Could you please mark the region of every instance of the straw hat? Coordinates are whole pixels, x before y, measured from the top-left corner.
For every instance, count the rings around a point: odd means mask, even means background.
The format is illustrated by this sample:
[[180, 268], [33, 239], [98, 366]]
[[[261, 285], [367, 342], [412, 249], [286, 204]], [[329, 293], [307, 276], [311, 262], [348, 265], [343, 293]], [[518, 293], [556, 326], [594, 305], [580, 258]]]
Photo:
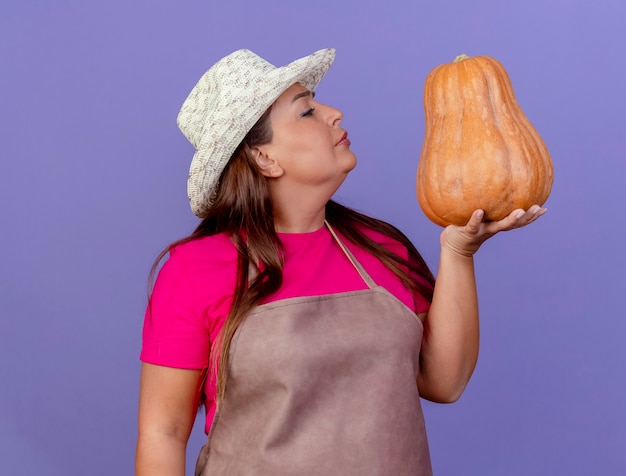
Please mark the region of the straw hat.
[[315, 89], [333, 62], [335, 55], [335, 49], [323, 49], [282, 67], [276, 67], [252, 52], [244, 49], [236, 51], [215, 63], [200, 79], [183, 104], [177, 119], [179, 128], [196, 149], [190, 168], [188, 182], [188, 195], [193, 213], [200, 218], [206, 216], [217, 191], [219, 178], [228, 161], [245, 136], [263, 114], [281, 94], [293, 84], [300, 83], [311, 91]]

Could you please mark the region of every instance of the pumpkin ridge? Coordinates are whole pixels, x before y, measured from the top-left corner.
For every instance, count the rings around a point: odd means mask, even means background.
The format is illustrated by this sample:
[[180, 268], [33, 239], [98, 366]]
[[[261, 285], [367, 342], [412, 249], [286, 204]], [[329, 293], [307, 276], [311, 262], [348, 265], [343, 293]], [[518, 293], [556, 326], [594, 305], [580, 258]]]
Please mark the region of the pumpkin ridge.
[[480, 57], [487, 65], [482, 71], [489, 94], [492, 113], [504, 154], [496, 169], [501, 168], [501, 172], [493, 186], [500, 186], [501, 199], [492, 211], [486, 213], [488, 220], [497, 220], [506, 216], [506, 212], [512, 205], [515, 201], [515, 197], [516, 191], [506, 186], [507, 178], [515, 175], [512, 158], [516, 156], [515, 152], [512, 147], [506, 133], [507, 127], [507, 116], [502, 107], [505, 102], [506, 95], [503, 90], [499, 75], [499, 68], [491, 62], [489, 57]]
[[[452, 107], [448, 107], [447, 110], [452, 109], [455, 113], [452, 117], [452, 130], [456, 130], [456, 137], [453, 138], [453, 147], [456, 152], [462, 150], [464, 138], [462, 124], [466, 111], [463, 105], [462, 98], [464, 93], [463, 89], [459, 87], [459, 78], [463, 70], [458, 63], [458, 67], [452, 67], [452, 72], [450, 75], [450, 80], [454, 86], [449, 88], [454, 97], [450, 94], [447, 98], [447, 102], [452, 103]], [[460, 160], [452, 163], [447, 163], [445, 167], [447, 187], [441, 191], [444, 197], [454, 196], [458, 200], [464, 200], [464, 177], [463, 170], [465, 167], [465, 162]], [[445, 208], [439, 212], [444, 214], [444, 219], [446, 211]], [[439, 204], [439, 208], [442, 208], [443, 199]], [[445, 135], [440, 136], [445, 138]]]
[[438, 73], [440, 66], [429, 73], [425, 81], [424, 90], [425, 131], [417, 174], [418, 192], [418, 200], [422, 205], [422, 209], [429, 219], [434, 220], [436, 216], [432, 209], [430, 202], [429, 196], [433, 195], [433, 190], [430, 190], [430, 184], [421, 177], [431, 175], [432, 171], [431, 162], [420, 159], [431, 154], [431, 144], [434, 126], [433, 125], [434, 120], [432, 111], [426, 106], [432, 102], [433, 90], [431, 86], [433, 79]]
[[[486, 76], [478, 63], [467, 63], [468, 75], [471, 80], [466, 80], [468, 90], [462, 99], [471, 114], [465, 118], [465, 125], [460, 126], [466, 137], [466, 141], [462, 147], [459, 161], [465, 162], [465, 166], [462, 172], [465, 184], [465, 200], [463, 204], [463, 215], [469, 217], [473, 211], [480, 208], [486, 211], [486, 219], [491, 219], [489, 208], [484, 201], [484, 197], [489, 195], [495, 189], [499, 190], [500, 195], [505, 194], [506, 190], [501, 185], [501, 175], [508, 175], [501, 170], [507, 167], [508, 153], [499, 123], [499, 119], [493, 107], [493, 95]], [[492, 171], [500, 169], [500, 174], [494, 175]], [[483, 140], [484, 134], [488, 136], [489, 140]], [[498, 167], [493, 166], [498, 163]]]
[[[430, 142], [432, 161], [430, 161], [430, 173], [426, 176], [435, 176], [436, 180], [427, 185], [426, 191], [429, 191], [432, 198], [429, 203], [432, 212], [437, 215], [443, 212], [438, 208], [442, 202], [442, 197], [445, 193], [447, 186], [447, 176], [446, 171], [442, 169], [440, 162], [441, 150], [442, 144], [440, 140], [442, 132], [446, 130], [448, 126], [447, 121], [450, 117], [447, 99], [439, 90], [435, 90], [434, 104], [441, 105], [437, 108], [432, 108], [432, 112], [434, 116], [431, 120], [432, 129]], [[440, 76], [445, 72], [445, 67], [441, 67], [433, 77], [433, 81], [439, 80]]]
[[517, 177], [518, 167], [515, 167], [515, 160], [520, 156], [515, 146], [519, 144], [512, 144], [507, 133], [511, 128], [517, 128], [515, 121], [511, 121], [511, 115], [506, 113], [507, 95], [500, 79], [500, 71], [496, 64], [492, 64], [489, 57], [480, 57], [484, 64], [482, 71], [490, 96], [490, 104], [496, 126], [503, 150], [503, 157], [495, 165], [494, 169], [501, 172], [493, 179], [492, 192], [497, 191], [499, 198], [498, 202], [492, 204], [490, 211], [486, 213], [486, 219], [497, 220], [504, 217], [516, 201], [517, 190], [508, 185], [510, 178]]

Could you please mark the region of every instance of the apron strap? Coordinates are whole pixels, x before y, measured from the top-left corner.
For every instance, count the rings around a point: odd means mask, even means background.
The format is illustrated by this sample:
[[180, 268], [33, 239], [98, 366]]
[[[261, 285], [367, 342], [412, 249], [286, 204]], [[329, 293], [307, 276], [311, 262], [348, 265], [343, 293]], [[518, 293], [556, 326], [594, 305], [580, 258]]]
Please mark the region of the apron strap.
[[365, 269], [352, 253], [345, 245], [330, 225], [326, 219], [324, 222], [327, 228], [335, 240], [357, 271], [361, 277], [370, 289], [377, 287], [377, 285], [367, 272]]

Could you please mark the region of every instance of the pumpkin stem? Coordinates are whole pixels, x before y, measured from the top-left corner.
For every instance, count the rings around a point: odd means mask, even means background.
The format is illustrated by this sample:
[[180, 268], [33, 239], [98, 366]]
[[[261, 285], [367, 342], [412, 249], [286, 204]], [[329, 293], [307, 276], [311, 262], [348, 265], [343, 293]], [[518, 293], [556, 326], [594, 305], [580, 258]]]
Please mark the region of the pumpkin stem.
[[465, 54], [460, 54], [462, 55], [458, 55], [454, 60], [453, 63], [457, 63], [469, 58], [470, 57]]

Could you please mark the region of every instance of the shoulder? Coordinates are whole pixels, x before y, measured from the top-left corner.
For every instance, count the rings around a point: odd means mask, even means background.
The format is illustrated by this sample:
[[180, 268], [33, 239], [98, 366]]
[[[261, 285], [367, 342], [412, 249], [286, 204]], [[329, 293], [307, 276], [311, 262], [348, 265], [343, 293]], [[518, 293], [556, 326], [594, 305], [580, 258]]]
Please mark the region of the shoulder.
[[408, 255], [408, 251], [404, 245], [397, 240], [378, 231], [368, 228], [362, 227], [360, 231], [366, 236], [378, 244], [383, 246], [394, 253], [402, 257], [406, 258]]
[[168, 289], [171, 293], [184, 287], [188, 293], [199, 283], [203, 285], [213, 282], [220, 282], [224, 274], [236, 274], [237, 250], [227, 234], [218, 234], [193, 240], [173, 246], [169, 250], [167, 259], [162, 263], [155, 285], [155, 291]]
[[207, 260], [213, 262], [218, 261], [230, 261], [237, 258], [237, 252], [235, 247], [229, 236], [224, 233], [208, 236], [193, 240], [171, 247], [169, 251], [169, 260], [173, 260], [180, 263], [185, 262], [190, 263]]

